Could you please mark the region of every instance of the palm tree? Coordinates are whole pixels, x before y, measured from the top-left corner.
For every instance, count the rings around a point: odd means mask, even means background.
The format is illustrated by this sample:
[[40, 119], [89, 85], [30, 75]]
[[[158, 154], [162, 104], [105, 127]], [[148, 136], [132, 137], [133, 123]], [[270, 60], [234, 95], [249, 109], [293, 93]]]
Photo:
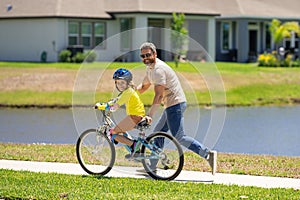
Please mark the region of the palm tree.
[[[294, 34], [300, 35], [300, 27], [298, 23], [299, 22], [294, 22], [294, 21], [282, 23], [278, 20], [277, 19], [273, 19], [272, 21], [269, 29], [271, 33], [273, 41], [275, 44], [275, 48], [276, 52], [279, 52], [279, 54], [277, 54], [277, 60], [278, 60], [277, 64], [278, 66], [282, 64], [283, 61], [284, 63], [284, 56], [285, 52], [283, 47], [279, 47], [281, 43], [284, 38], [289, 38], [294, 37]], [[294, 57], [293, 52], [289, 53], [291, 54], [292, 58]], [[291, 45], [293, 45], [292, 42]], [[290, 46], [293, 47], [295, 46]]]
[[298, 22], [291, 21], [293, 22], [286, 22], [282, 24], [281, 21], [277, 20], [278, 19], [273, 19], [272, 21], [269, 29], [271, 33], [273, 41], [275, 44], [275, 49], [278, 50], [280, 44], [284, 38], [291, 38], [292, 34], [295, 33], [299, 36], [300, 34], [300, 27], [298, 23]]

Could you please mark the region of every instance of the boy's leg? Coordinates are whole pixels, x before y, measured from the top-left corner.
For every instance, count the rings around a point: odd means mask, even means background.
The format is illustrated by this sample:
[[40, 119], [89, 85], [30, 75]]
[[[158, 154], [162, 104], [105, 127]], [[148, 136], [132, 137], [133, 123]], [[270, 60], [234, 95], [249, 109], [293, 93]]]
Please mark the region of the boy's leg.
[[114, 134], [118, 134], [115, 138], [116, 141], [120, 142], [129, 146], [131, 146], [133, 143], [133, 141], [126, 137], [122, 135], [118, 135], [121, 133], [125, 133], [127, 131], [131, 130], [135, 127], [138, 122], [142, 120], [142, 117], [140, 116], [127, 116], [122, 120], [112, 129], [111, 133]]

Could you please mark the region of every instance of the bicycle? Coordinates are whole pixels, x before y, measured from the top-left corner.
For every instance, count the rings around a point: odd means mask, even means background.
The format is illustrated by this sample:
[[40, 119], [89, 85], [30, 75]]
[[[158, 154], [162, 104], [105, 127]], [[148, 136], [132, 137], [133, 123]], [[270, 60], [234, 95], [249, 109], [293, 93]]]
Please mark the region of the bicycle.
[[[135, 128], [139, 130], [138, 136], [133, 138], [137, 140], [137, 145], [133, 152], [131, 152], [131, 148], [127, 145], [123, 145], [127, 151], [131, 154], [129, 161], [134, 161], [141, 162], [147, 174], [154, 179], [159, 180], [173, 180], [179, 175], [183, 167], [184, 161], [184, 155], [181, 147], [176, 138], [169, 134], [162, 132], [155, 132], [146, 137], [145, 130], [149, 129], [150, 125], [144, 119], [137, 124]], [[95, 175], [106, 175], [112, 168], [115, 162], [116, 156], [116, 152], [114, 142], [106, 136], [111, 127], [115, 126], [114, 122], [110, 117], [112, 112], [109, 107], [113, 103], [112, 101], [107, 103], [100, 103], [97, 107], [101, 112], [103, 116], [102, 124], [97, 129], [89, 129], [83, 132], [78, 139], [76, 145], [76, 154], [78, 161], [81, 166], [88, 174]], [[129, 137], [129, 133], [124, 133], [125, 136]]]

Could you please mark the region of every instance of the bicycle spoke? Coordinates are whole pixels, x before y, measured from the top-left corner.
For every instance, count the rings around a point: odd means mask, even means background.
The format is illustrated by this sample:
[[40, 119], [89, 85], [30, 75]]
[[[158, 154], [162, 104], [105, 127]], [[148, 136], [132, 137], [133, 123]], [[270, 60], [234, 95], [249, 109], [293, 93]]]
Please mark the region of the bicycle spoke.
[[150, 176], [155, 179], [167, 180], [171, 180], [177, 177], [181, 171], [183, 166], [183, 153], [182, 149], [176, 139], [170, 135], [163, 133], [156, 133], [151, 135], [147, 138], [148, 144], [142, 148], [142, 153], [145, 159], [142, 161], [145, 169]]
[[82, 134], [78, 140], [76, 147], [76, 151], [78, 160], [80, 164], [85, 171], [90, 174], [99, 174], [103, 175], [109, 172], [113, 165], [115, 160], [115, 151], [114, 147], [111, 143], [107, 138], [107, 137], [93, 129], [91, 129], [86, 131]]

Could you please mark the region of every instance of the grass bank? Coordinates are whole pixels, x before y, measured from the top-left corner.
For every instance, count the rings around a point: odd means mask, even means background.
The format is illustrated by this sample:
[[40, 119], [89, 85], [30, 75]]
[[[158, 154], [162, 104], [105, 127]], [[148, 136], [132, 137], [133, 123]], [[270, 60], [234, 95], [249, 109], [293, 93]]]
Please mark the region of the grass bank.
[[[232, 154], [224, 153], [219, 153], [218, 158], [218, 172], [223, 173], [242, 174], [264, 176], [286, 177], [293, 178], [300, 178], [300, 157], [275, 156], [265, 155]], [[75, 152], [75, 145], [61, 145], [39, 144], [22, 144], [0, 143], [0, 159], [35, 161], [55, 162], [72, 163], [78, 163]], [[210, 172], [210, 169], [206, 161], [188, 150], [185, 154], [185, 162], [184, 169], [187, 170]], [[124, 159], [126, 153], [124, 149], [117, 149], [117, 154], [116, 165], [139, 166], [139, 163], [129, 162]]]
[[[216, 65], [205, 63], [181, 63], [177, 69], [173, 63], [169, 63], [171, 67], [185, 78], [193, 89], [193, 93], [196, 97], [198, 106], [208, 106], [212, 104], [211, 94], [221, 95], [224, 92], [227, 101], [219, 103], [229, 106], [250, 106], [273, 105], [294, 105], [300, 103], [300, 68], [277, 68], [259, 67], [255, 64], [227, 63], [217, 62]], [[0, 69], [3, 73], [0, 76], [0, 106], [28, 106], [40, 105], [58, 107], [62, 105], [71, 106], [72, 102], [73, 86], [77, 71], [83, 66], [79, 64], [67, 63], [24, 63], [0, 62]], [[92, 63], [88, 68], [95, 69], [109, 69], [112, 74], [114, 69], [121, 67], [125, 67], [133, 70], [138, 66], [144, 68], [140, 63], [103, 63]], [[64, 75], [69, 74], [69, 79], [55, 80], [55, 75], [49, 76], [44, 79], [50, 79], [53, 77], [55, 83], [62, 82], [56, 88], [52, 89], [46, 87], [52, 85], [38, 77], [50, 74], [55, 74]], [[222, 87], [220, 87], [215, 90], [208, 89], [207, 80], [211, 78], [218, 78], [222, 79], [216, 79], [218, 83], [224, 86], [224, 91], [217, 91]], [[13, 87], [9, 89], [5, 87], [5, 83], [12, 82], [10, 85], [15, 85], [18, 81], [22, 84], [26, 85], [26, 81], [34, 81], [33, 78], [37, 79], [37, 85], [41, 81], [38, 88], [29, 83], [27, 87]], [[109, 99], [111, 96], [111, 92], [97, 90], [95, 101], [99, 99]], [[152, 101], [153, 90], [141, 96], [143, 101], [146, 105], [150, 105]], [[38, 74], [37, 77], [27, 78], [28, 74]], [[109, 79], [111, 82], [111, 74], [109, 74]], [[69, 84], [69, 87], [62, 86]]]

